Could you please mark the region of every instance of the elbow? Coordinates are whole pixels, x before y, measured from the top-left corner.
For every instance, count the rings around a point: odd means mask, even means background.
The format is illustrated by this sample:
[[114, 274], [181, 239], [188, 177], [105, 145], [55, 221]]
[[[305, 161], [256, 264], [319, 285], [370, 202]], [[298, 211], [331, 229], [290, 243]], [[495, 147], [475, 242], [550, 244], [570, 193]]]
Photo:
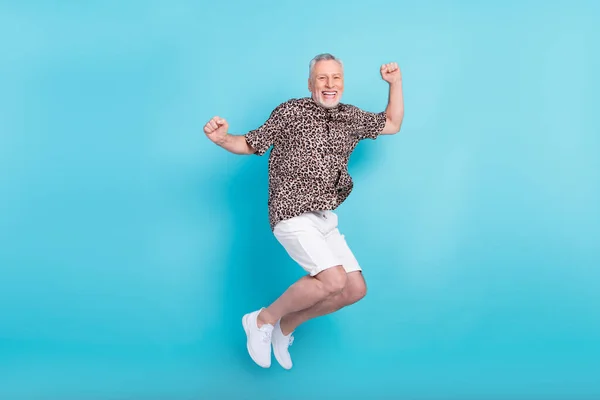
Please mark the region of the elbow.
[[400, 116], [393, 121], [393, 128], [394, 134], [399, 133], [401, 129], [404, 117], [404, 116], [403, 112]]
[[397, 120], [388, 120], [386, 124], [384, 133], [392, 135], [400, 132], [402, 124], [402, 120], [401, 118]]
[[394, 107], [386, 111], [386, 122], [383, 134], [394, 134], [399, 133], [401, 129], [404, 116], [404, 107]]

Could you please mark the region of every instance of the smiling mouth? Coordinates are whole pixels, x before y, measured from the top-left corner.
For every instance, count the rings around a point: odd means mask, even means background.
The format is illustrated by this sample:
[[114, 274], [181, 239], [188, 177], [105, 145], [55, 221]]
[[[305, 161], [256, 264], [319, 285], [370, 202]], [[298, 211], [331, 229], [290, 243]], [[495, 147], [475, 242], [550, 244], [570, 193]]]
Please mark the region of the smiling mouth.
[[331, 100], [335, 98], [337, 94], [337, 92], [335, 91], [323, 91], [322, 94], [325, 99]]

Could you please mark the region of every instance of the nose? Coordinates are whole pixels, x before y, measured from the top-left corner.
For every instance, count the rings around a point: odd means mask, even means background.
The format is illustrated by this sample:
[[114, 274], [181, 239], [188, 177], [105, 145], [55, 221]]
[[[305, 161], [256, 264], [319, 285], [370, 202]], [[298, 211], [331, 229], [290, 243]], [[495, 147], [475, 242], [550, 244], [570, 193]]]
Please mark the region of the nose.
[[333, 85], [333, 78], [329, 77], [330, 78], [327, 78], [326, 86], [329, 88], [331, 88]]

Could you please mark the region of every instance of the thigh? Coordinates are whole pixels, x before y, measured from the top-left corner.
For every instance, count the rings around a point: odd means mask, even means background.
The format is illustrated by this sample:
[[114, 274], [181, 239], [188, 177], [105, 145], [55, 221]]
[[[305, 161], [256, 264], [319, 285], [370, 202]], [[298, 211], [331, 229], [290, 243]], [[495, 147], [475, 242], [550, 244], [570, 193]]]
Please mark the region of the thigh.
[[340, 261], [347, 273], [358, 271], [362, 271], [358, 261], [348, 245], [344, 235], [340, 233], [339, 229], [335, 228], [330, 234], [326, 236], [326, 240], [330, 249]]
[[283, 221], [277, 224], [274, 229], [274, 234], [279, 243], [282, 245], [290, 257], [312, 276], [314, 276], [325, 270], [342, 264], [338, 256], [332, 249], [327, 239], [320, 230], [310, 219], [300, 216], [289, 220]]

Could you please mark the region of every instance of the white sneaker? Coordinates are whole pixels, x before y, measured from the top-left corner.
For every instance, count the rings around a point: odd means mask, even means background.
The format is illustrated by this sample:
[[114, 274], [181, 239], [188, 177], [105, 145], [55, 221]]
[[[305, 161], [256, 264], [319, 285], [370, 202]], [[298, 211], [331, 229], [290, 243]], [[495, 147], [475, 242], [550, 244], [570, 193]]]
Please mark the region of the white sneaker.
[[277, 361], [283, 368], [288, 370], [292, 368], [292, 362], [291, 357], [289, 353], [288, 348], [293, 342], [294, 338], [291, 332], [288, 336], [283, 334], [280, 326], [280, 322], [278, 321], [273, 329], [272, 340], [273, 352]]
[[250, 356], [255, 363], [264, 368], [269, 368], [271, 364], [271, 336], [273, 329], [273, 325], [269, 324], [264, 324], [262, 327], [258, 328], [257, 321], [257, 317], [262, 309], [245, 315], [242, 320], [242, 323], [247, 336], [247, 348]]

